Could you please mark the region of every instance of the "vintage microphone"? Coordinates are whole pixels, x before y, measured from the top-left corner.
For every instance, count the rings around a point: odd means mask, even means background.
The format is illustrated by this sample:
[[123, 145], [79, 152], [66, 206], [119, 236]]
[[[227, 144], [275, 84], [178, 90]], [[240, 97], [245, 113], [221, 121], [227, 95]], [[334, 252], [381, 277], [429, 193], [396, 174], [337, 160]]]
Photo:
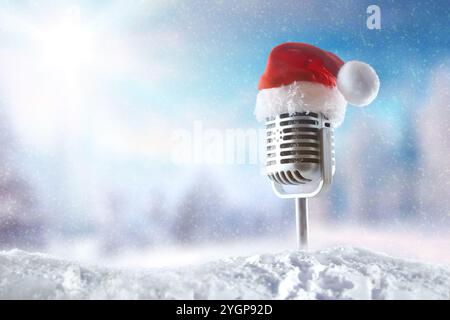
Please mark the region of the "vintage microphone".
[[278, 197], [295, 199], [295, 204], [298, 248], [306, 249], [308, 245], [308, 199], [329, 190], [335, 170], [334, 128], [340, 125], [344, 119], [347, 103], [357, 106], [364, 106], [370, 104], [378, 94], [379, 86], [379, 79], [373, 68], [367, 64], [359, 61], [344, 62], [334, 54], [305, 43], [284, 43], [273, 48], [270, 54], [266, 69], [259, 82], [255, 113], [258, 121], [265, 121], [266, 129], [266, 174], [270, 178], [274, 192]]
[[271, 180], [274, 191], [280, 198], [295, 198], [295, 204], [298, 248], [307, 248], [308, 242], [308, 198], [327, 190], [331, 184], [335, 169], [334, 143], [332, 123], [321, 113], [308, 112], [310, 113], [295, 113], [291, 114], [285, 113], [266, 120], [266, 142], [267, 148], [266, 159], [266, 173]]

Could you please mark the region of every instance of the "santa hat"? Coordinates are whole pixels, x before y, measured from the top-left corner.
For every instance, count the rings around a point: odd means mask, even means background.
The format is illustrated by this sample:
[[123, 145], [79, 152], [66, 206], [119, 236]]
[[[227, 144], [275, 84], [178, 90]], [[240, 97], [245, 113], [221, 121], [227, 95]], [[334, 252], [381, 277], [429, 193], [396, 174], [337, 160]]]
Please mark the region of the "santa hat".
[[347, 102], [356, 106], [365, 106], [371, 103], [377, 96], [380, 84], [379, 79], [374, 69], [367, 64], [359, 61], [350, 61], [345, 63], [334, 54], [305, 43], [285, 43], [277, 46], [271, 51], [266, 69], [259, 82], [255, 114], [259, 122], [283, 113], [306, 112], [318, 112], [323, 114], [338, 127], [344, 119]]

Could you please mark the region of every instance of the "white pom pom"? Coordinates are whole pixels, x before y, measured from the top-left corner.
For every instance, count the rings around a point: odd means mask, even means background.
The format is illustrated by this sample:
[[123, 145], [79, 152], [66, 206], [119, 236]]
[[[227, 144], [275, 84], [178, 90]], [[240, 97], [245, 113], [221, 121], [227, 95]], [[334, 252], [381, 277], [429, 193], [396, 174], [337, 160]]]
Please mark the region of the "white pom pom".
[[339, 71], [337, 79], [337, 87], [342, 94], [349, 103], [355, 106], [365, 106], [371, 103], [376, 97], [379, 91], [380, 83], [378, 76], [373, 68], [369, 65], [363, 62], [357, 61], [349, 61], [344, 64]]

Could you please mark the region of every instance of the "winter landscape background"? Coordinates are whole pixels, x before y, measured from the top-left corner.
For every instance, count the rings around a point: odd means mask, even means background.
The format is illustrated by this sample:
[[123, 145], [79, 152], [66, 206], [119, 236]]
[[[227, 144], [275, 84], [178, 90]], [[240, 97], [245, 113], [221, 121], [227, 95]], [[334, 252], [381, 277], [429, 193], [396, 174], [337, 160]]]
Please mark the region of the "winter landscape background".
[[[60, 257], [103, 265], [126, 266], [161, 266], [186, 264], [231, 256], [291, 249], [295, 247], [293, 202], [276, 198], [262, 170], [262, 163], [223, 164], [220, 160], [173, 162], [173, 133], [181, 129], [191, 133], [196, 122], [222, 133], [229, 129], [261, 129], [253, 116], [258, 81], [271, 48], [284, 41], [307, 42], [336, 53], [345, 60], [356, 59], [368, 62], [376, 69], [381, 80], [380, 94], [374, 103], [366, 108], [349, 107], [344, 125], [336, 130], [336, 176], [331, 190], [327, 195], [311, 200], [311, 243], [313, 249], [345, 244], [434, 263], [450, 264], [450, 40], [448, 35], [450, 12], [448, 1], [377, 1], [382, 13], [381, 31], [366, 28], [367, 8], [371, 1], [261, 1], [115, 1], [108, 2], [86, 1], [0, 1], [0, 248], [44, 252]], [[206, 145], [216, 143], [202, 136]]]

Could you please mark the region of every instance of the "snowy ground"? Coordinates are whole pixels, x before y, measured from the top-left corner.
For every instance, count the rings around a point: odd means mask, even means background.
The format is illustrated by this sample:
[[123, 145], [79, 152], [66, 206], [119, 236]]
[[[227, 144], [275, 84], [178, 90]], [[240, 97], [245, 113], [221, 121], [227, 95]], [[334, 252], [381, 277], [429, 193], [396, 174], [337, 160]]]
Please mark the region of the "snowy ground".
[[41, 254], [33, 254], [17, 250], [0, 252], [0, 299], [41, 299], [419, 299], [450, 299], [450, 267], [429, 265], [395, 258], [352, 247], [336, 247], [308, 253], [291, 251], [275, 254], [265, 254], [239, 258], [224, 259], [198, 265], [166, 268], [137, 269], [122, 269], [90, 266], [58, 259]]
[[[116, 252], [105, 252], [98, 238], [84, 236], [71, 239], [51, 241], [48, 247], [43, 250], [50, 255], [73, 261], [78, 261], [86, 265], [98, 265], [119, 268], [145, 268], [176, 267], [190, 265], [197, 265], [238, 256], [248, 256], [296, 249], [295, 229], [293, 227], [291, 232], [277, 235], [254, 238], [241, 239], [234, 241], [223, 241], [219, 243], [213, 243], [206, 241], [189, 246], [176, 246], [168, 243], [164, 243], [148, 247], [118, 247]], [[310, 246], [311, 251], [317, 251], [337, 246], [365, 248], [377, 252], [381, 252], [393, 257], [435, 264], [450, 265], [450, 235], [448, 231], [437, 233], [426, 233], [422, 230], [408, 227], [389, 229], [385, 227], [376, 229], [357, 226], [341, 227], [334, 225], [327, 226], [324, 222], [311, 221]]]

